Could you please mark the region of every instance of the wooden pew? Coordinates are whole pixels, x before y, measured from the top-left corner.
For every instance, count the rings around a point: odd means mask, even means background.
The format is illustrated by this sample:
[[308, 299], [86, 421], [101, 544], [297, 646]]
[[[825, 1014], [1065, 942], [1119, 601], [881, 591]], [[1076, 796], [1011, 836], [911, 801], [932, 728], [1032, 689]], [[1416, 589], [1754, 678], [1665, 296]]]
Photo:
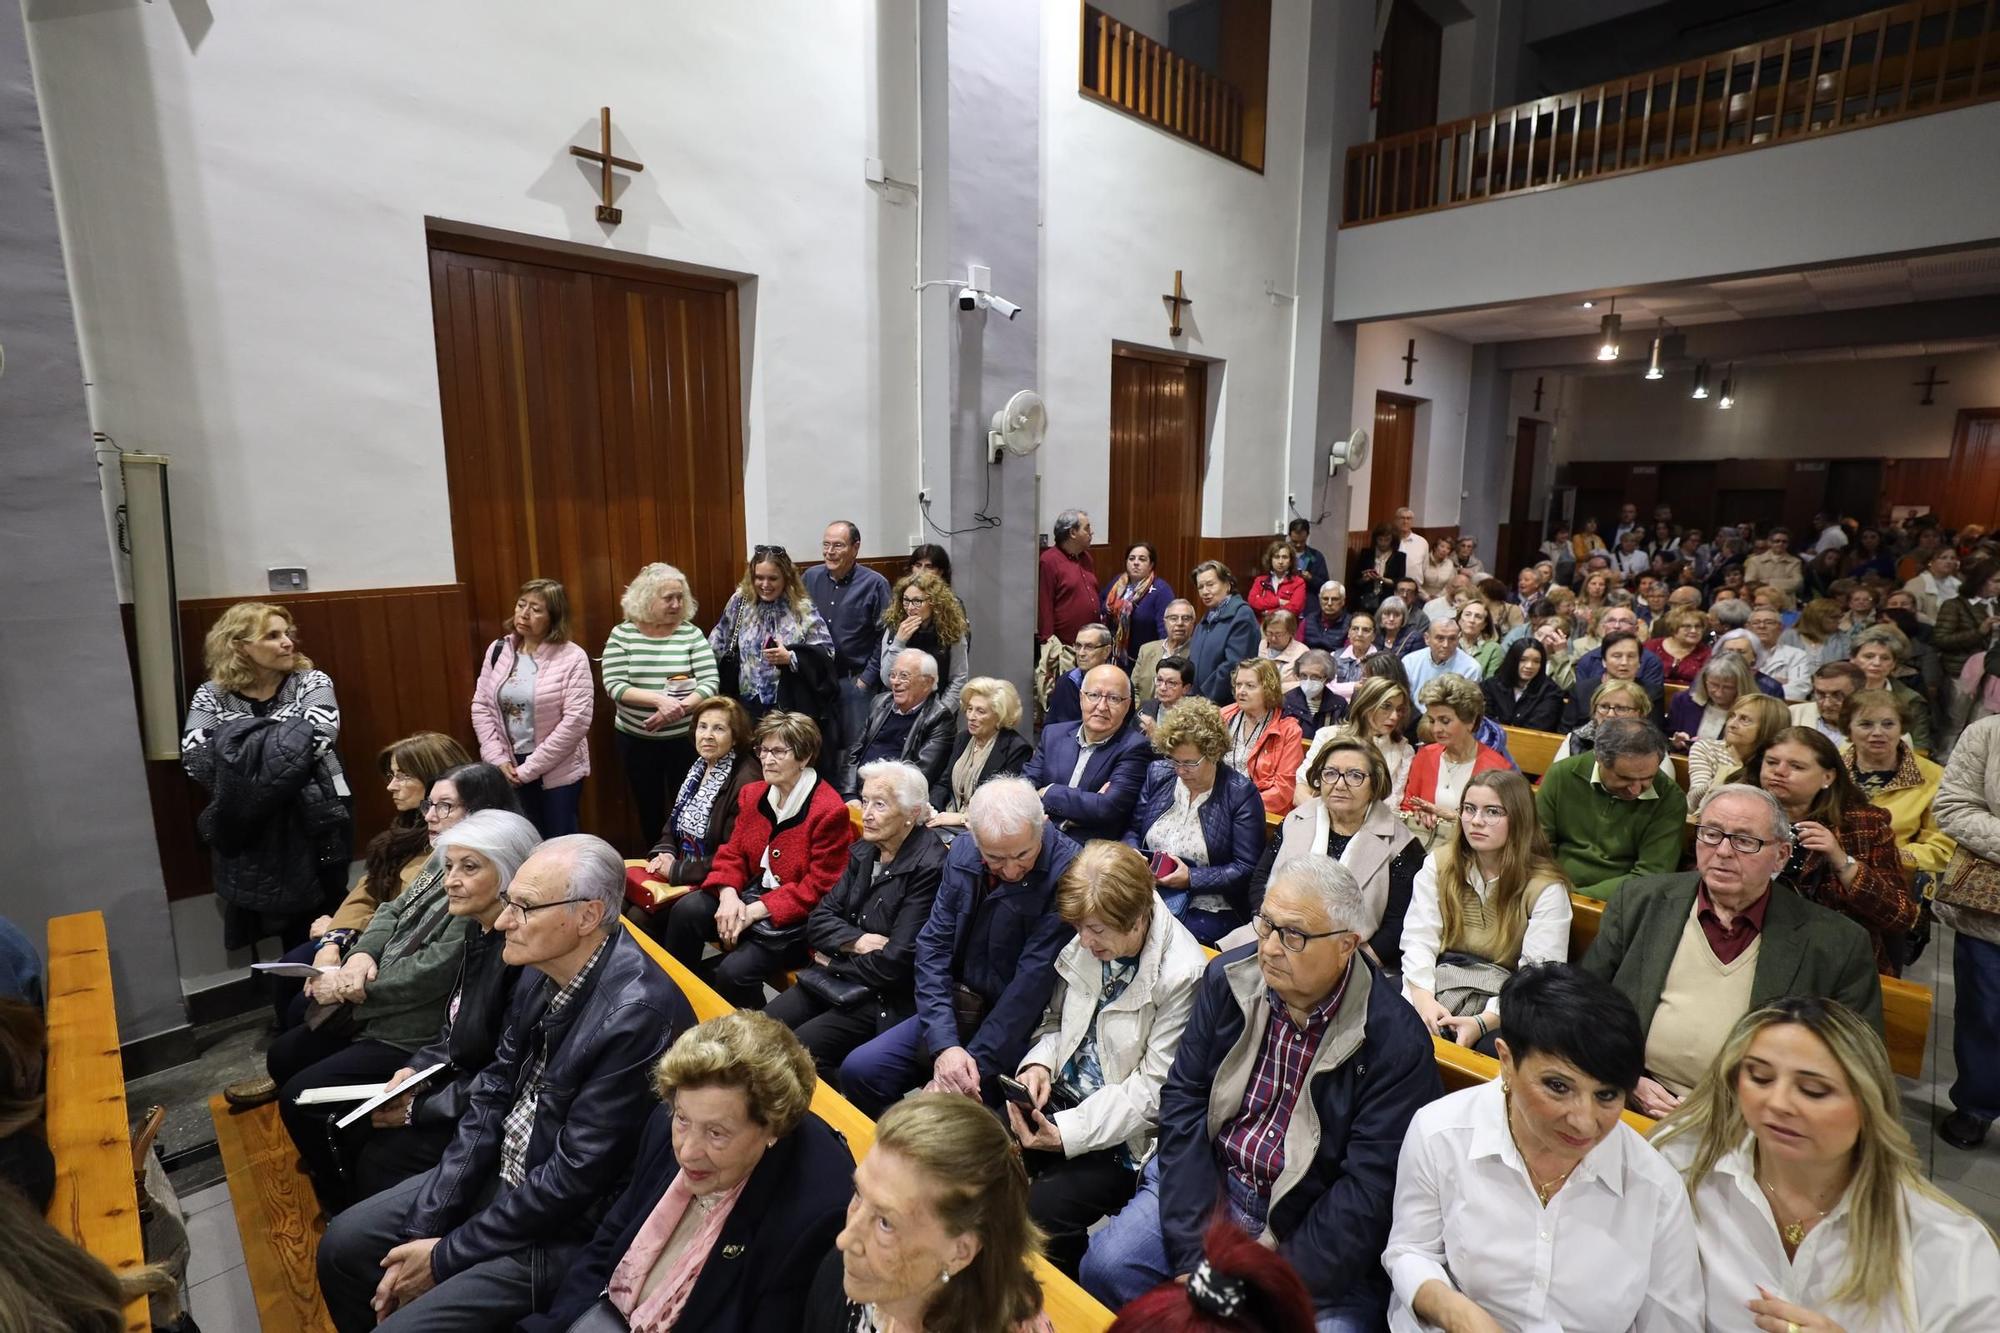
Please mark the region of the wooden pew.
[[[1500, 1075], [1498, 1060], [1433, 1034], [1434, 1054], [1441, 1078], [1448, 1092], [1491, 1081]], [[1650, 1118], [1629, 1109], [1622, 1113], [1623, 1120], [1642, 1135], [1649, 1134], [1656, 1123]]]
[[1564, 739], [1563, 735], [1509, 726], [1505, 728], [1509, 754], [1524, 775], [1536, 781], [1547, 772], [1559, 747]]
[[1662, 703], [1664, 708], [1670, 708], [1678, 697], [1686, 692], [1690, 687], [1686, 685], [1674, 683], [1666, 683], [1663, 687], [1664, 692]]
[[[1045, 1312], [1058, 1333], [1101, 1333], [1112, 1324], [1115, 1315], [1044, 1259], [1038, 1258], [1034, 1267], [1043, 1292]], [[816, 1084], [811, 1109], [844, 1137], [858, 1162], [874, 1142], [874, 1124], [831, 1085], [822, 1081]], [[733, 1007], [629, 921], [626, 927], [645, 951], [673, 978], [701, 1021], [731, 1012]]]
[[267, 1333], [333, 1333], [333, 1325], [319, 1291], [316, 1268], [317, 1246], [325, 1224], [312, 1184], [300, 1170], [298, 1155], [282, 1122], [275, 1102], [236, 1112], [219, 1093], [210, 1099], [210, 1107], [261, 1328]]
[[[1928, 1044], [1934, 995], [1929, 988], [1885, 975], [1881, 977], [1885, 1042], [1893, 1072], [1912, 1079], [1921, 1077]], [[1601, 924], [1605, 903], [1572, 893], [1573, 914], [1570, 941], [1570, 960], [1580, 960], [1595, 938]]]
[[[105, 922], [100, 911], [53, 917], [48, 924], [48, 1034], [46, 1088], [47, 1137], [57, 1176], [48, 1220], [58, 1230], [119, 1273], [133, 1272], [145, 1263]], [[151, 1327], [147, 1300], [142, 1296], [125, 1306], [125, 1326], [132, 1333], [148, 1333]]]

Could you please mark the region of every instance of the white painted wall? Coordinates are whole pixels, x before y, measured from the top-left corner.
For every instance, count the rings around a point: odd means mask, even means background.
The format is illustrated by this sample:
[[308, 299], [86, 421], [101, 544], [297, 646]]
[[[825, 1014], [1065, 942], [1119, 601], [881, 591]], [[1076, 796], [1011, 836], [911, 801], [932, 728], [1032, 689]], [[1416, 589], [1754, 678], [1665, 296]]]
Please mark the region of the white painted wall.
[[[839, 512], [862, 524], [869, 553], [896, 550], [916, 524], [914, 206], [863, 181], [863, 158], [885, 157], [892, 175], [915, 179], [915, 5], [583, 0], [555, 7], [525, 0], [356, 0], [340, 5], [31, 5], [29, 34], [50, 142], [96, 423], [127, 447], [173, 455], [178, 578], [183, 598], [259, 590], [267, 564], [306, 564], [315, 589], [423, 584], [453, 580], [424, 231], [426, 215], [745, 275], [746, 516], [750, 534], [810, 548], [826, 517]], [[598, 106], [613, 107], [616, 151], [647, 165], [622, 191], [623, 225], [608, 233], [592, 218], [594, 169], [568, 155], [568, 145], [596, 141]]]
[[1341, 234], [1334, 319], [1367, 320], [1584, 292], [1788, 269], [1988, 241], [2000, 232], [2000, 102], [1987, 104], [1727, 156], [1348, 229]]
[[[1203, 535], [1226, 536], [1275, 530], [1283, 513], [1295, 303], [1266, 296], [1267, 282], [1284, 294], [1296, 291], [1303, 114], [1310, 30], [1307, 0], [1274, 0], [1265, 171], [1261, 176], [1078, 94], [1079, 31], [1074, 5], [1057, 1], [1043, 6], [1044, 183], [1041, 279], [1041, 380], [1051, 419], [1050, 440], [1041, 457], [1041, 526], [1070, 505], [1102, 516], [1107, 506], [1111, 360], [1114, 343], [1124, 342], [1219, 360], [1209, 386], [1214, 426], [1204, 487]], [[1184, 337], [1169, 339], [1166, 303], [1178, 267], [1193, 305], [1184, 316]]]
[[[1555, 445], [1558, 461], [1673, 458], [1718, 459], [1749, 457], [1942, 457], [1948, 455], [1958, 409], [2000, 405], [2000, 351], [1942, 357], [1738, 367], [1739, 391], [1734, 409], [1719, 411], [1714, 396], [1702, 403], [1689, 399], [1686, 374], [1651, 383], [1633, 375], [1574, 377]], [[1947, 384], [1938, 387], [1934, 406], [1919, 406], [1923, 391], [1913, 385], [1934, 364]], [[1711, 391], [1718, 389], [1722, 367], [1711, 367]]]
[[[1466, 422], [1473, 357], [1472, 345], [1410, 324], [1390, 321], [1362, 326], [1357, 331], [1351, 429], [1367, 429], [1373, 437], [1376, 394], [1380, 391], [1423, 400], [1416, 417], [1409, 501], [1419, 526], [1450, 526], [1458, 523], [1465, 466]], [[1353, 476], [1350, 489], [1349, 531], [1366, 529], [1373, 458], [1370, 463]], [[1413, 382], [1405, 386], [1403, 357], [1411, 337], [1417, 339], [1417, 363], [1410, 369]]]

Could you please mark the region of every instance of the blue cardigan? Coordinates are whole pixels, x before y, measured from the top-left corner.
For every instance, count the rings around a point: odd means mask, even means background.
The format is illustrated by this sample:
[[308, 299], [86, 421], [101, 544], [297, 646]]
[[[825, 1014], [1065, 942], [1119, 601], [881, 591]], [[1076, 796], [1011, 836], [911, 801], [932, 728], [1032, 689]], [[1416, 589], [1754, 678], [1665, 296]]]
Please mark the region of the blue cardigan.
[[[1265, 810], [1258, 790], [1246, 776], [1227, 765], [1218, 765], [1213, 792], [1198, 811], [1210, 865], [1189, 867], [1191, 893], [1225, 895], [1238, 911], [1247, 915], [1247, 889], [1264, 849], [1266, 829]], [[1144, 852], [1146, 835], [1161, 816], [1172, 808], [1178, 778], [1170, 762], [1163, 759], [1152, 763], [1124, 842]]]
[[1047, 814], [1076, 842], [1098, 839], [1118, 840], [1125, 834], [1153, 755], [1150, 741], [1129, 715], [1123, 728], [1091, 756], [1074, 787], [1069, 782], [1079, 756], [1081, 721], [1044, 725], [1040, 747], [1022, 775], [1038, 789], [1048, 788], [1042, 799]]
[[1207, 612], [1198, 622], [1187, 653], [1193, 667], [1195, 691], [1220, 705], [1234, 702], [1233, 673], [1237, 663], [1256, 656], [1261, 638], [1261, 631], [1255, 614], [1242, 598], [1232, 593], [1217, 607]]

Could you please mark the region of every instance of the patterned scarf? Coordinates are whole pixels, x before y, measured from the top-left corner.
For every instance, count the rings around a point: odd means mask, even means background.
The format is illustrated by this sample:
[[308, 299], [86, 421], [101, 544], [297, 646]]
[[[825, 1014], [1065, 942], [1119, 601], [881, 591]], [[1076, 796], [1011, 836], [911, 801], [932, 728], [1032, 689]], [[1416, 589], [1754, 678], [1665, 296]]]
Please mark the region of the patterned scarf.
[[[697, 1200], [678, 1171], [611, 1276], [607, 1291], [614, 1306], [625, 1315], [632, 1333], [666, 1333], [674, 1327], [748, 1178], [709, 1201]], [[690, 1208], [699, 1210], [699, 1219], [684, 1245], [672, 1258], [666, 1274], [648, 1295], [645, 1290], [649, 1278]]]
[[702, 843], [710, 826], [713, 804], [728, 782], [738, 758], [736, 752], [732, 751], [716, 762], [698, 759], [690, 770], [677, 795], [670, 824], [678, 838], [684, 855], [707, 855]]
[[770, 639], [785, 647], [800, 643], [810, 647], [831, 650], [832, 643], [828, 626], [809, 602], [802, 616], [784, 597], [767, 604], [754, 596], [743, 598], [740, 592], [731, 596], [731, 609], [711, 634], [711, 647], [718, 658], [734, 655], [738, 661], [743, 695], [769, 707], [776, 702], [781, 672], [763, 659], [764, 647]]
[[1151, 574], [1141, 583], [1134, 585], [1129, 582], [1129, 576], [1121, 575], [1106, 595], [1105, 606], [1115, 619], [1113, 649], [1114, 657], [1121, 661], [1129, 659], [1133, 612], [1135, 607], [1151, 590], [1155, 581]]

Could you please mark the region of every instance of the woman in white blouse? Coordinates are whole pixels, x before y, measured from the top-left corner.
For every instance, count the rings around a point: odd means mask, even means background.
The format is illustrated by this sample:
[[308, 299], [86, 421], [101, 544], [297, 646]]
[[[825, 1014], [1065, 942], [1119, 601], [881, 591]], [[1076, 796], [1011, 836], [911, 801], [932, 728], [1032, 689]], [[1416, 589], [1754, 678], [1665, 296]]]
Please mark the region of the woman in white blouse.
[[1901, 1118], [1897, 1086], [1881, 1039], [1867, 1022], [1834, 1001], [1794, 996], [1740, 1019], [1706, 1077], [1653, 1136], [1665, 1156], [1684, 1175], [1693, 1202], [1706, 1291], [1706, 1327], [1719, 1333], [1921, 1333], [2000, 1328], [2000, 1249], [1983, 1223], [1928, 1182]]
[[1624, 1101], [1643, 1071], [1643, 1033], [1633, 1006], [1616, 988], [1564, 963], [1518, 969], [1502, 993], [1501, 1079], [1449, 1094], [1417, 1111], [1404, 1138], [1397, 1172], [1391, 1230], [1383, 1261], [1393, 1287], [1388, 1319], [1392, 1332], [1516, 1329], [1534, 1333], [1694, 1333], [1702, 1328], [1702, 1282], [1689, 1199], [1674, 1170], [1620, 1117]]
[[1434, 852], [1417, 875], [1402, 936], [1404, 992], [1428, 1029], [1460, 1044], [1493, 1052], [1503, 1012], [1499, 996], [1506, 975], [1525, 965], [1567, 959], [1572, 912], [1568, 882], [1539, 823], [1533, 789], [1517, 771], [1498, 769], [1476, 774], [1462, 792], [1454, 834]]

